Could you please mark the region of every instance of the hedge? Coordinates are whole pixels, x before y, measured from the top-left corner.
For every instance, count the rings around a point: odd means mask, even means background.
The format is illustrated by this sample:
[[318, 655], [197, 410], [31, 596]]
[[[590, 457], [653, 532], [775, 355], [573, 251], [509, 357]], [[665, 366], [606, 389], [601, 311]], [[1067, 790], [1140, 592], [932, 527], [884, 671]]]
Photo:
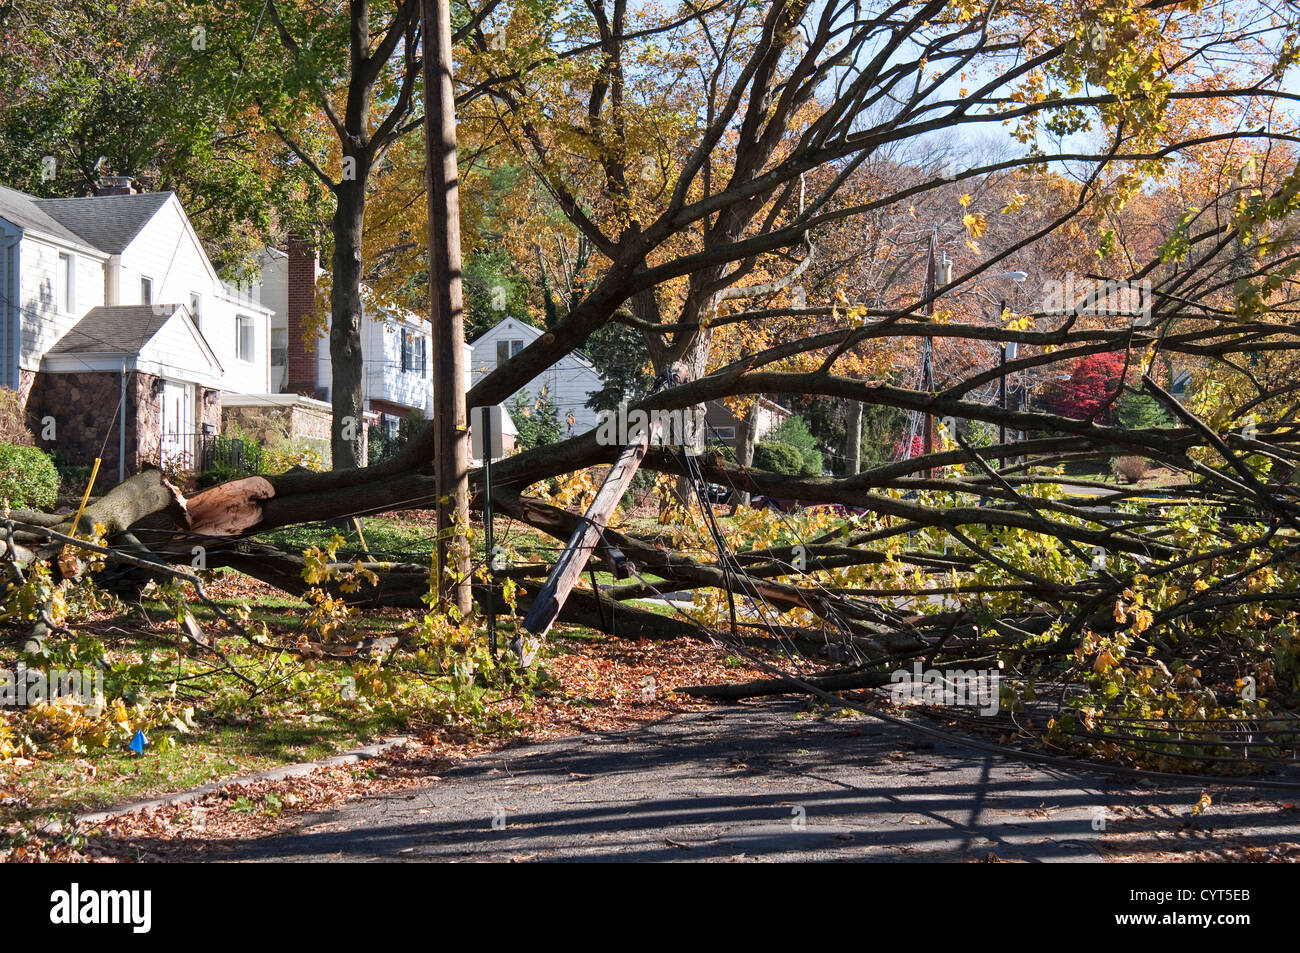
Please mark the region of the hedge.
[[774, 442], [760, 442], [755, 445], [753, 459], [754, 466], [759, 469], [786, 475], [801, 475], [805, 467], [804, 456], [800, 449], [789, 444]]
[[10, 508], [50, 509], [56, 504], [60, 478], [51, 457], [37, 447], [0, 443], [0, 499], [5, 500]]

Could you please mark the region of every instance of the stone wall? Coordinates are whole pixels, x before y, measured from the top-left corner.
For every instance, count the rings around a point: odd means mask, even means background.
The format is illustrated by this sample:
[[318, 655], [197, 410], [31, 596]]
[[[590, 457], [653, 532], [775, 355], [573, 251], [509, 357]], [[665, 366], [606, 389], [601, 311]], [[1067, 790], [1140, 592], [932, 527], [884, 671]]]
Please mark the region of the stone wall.
[[[58, 451], [61, 464], [89, 467], [102, 449], [101, 486], [111, 486], [117, 482], [120, 433], [116, 414], [121, 396], [119, 372], [55, 374], [37, 373], [27, 405], [29, 419], [36, 421], [37, 444], [50, 451]], [[126, 476], [135, 474], [146, 464], [158, 465], [162, 423], [160, 394], [161, 378], [139, 372], [128, 372], [126, 400]], [[196, 386], [195, 411], [196, 432], [202, 433], [207, 423], [215, 434], [221, 419], [220, 391]], [[55, 439], [43, 441], [40, 423], [46, 415], [55, 419]], [[199, 438], [195, 437], [194, 452], [199, 453]]]
[[321, 452], [328, 461], [330, 456], [332, 416], [328, 408], [299, 404], [284, 406], [276, 404], [229, 406], [221, 411], [221, 431], [228, 434], [237, 425], [252, 439], [265, 446], [284, 439], [304, 442]]
[[[109, 485], [116, 483], [119, 463], [119, 424], [117, 414], [121, 393], [120, 389], [121, 377], [118, 372], [86, 372], [74, 374], [36, 373], [27, 404], [28, 416], [38, 424], [34, 429], [38, 445], [50, 452], [57, 452], [60, 462], [67, 465], [88, 466], [103, 452], [101, 471]], [[138, 460], [128, 427], [128, 454], [126, 472], [129, 476], [137, 470]], [[54, 419], [53, 439], [45, 439], [41, 422], [47, 416]], [[127, 401], [133, 404], [130, 386]]]

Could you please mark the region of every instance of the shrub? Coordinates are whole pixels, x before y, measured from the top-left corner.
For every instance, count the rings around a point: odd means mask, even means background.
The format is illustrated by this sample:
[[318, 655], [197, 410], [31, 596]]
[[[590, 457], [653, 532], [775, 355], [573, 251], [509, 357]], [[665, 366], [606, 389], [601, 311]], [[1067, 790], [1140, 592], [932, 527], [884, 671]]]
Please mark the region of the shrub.
[[1141, 456], [1131, 455], [1115, 457], [1112, 463], [1112, 469], [1116, 476], [1126, 480], [1131, 483], [1136, 483], [1144, 477], [1151, 471], [1152, 467], [1149, 461]]
[[33, 436], [26, 423], [26, 416], [21, 396], [17, 391], [6, 388], [0, 388], [0, 443], [23, 446], [33, 446], [35, 442]]
[[1106, 425], [1113, 424], [1115, 417], [1115, 406], [1107, 406], [1125, 373], [1126, 361], [1124, 352], [1104, 352], [1079, 358], [1073, 365], [1070, 378], [1054, 382], [1045, 391], [1043, 403], [1049, 412], [1072, 419], [1088, 419], [1097, 414], [1097, 422]]
[[396, 455], [402, 448], [400, 433], [390, 437], [385, 427], [377, 425], [371, 425], [368, 430], [367, 445], [367, 459], [368, 465], [373, 466]]
[[397, 433], [391, 437], [385, 428], [374, 424], [368, 429], [367, 463], [373, 466], [398, 454], [431, 423], [419, 409], [412, 409], [399, 423]]
[[911, 436], [910, 451], [905, 438], [901, 438], [895, 441], [893, 451], [895, 459], [909, 459], [925, 455], [925, 443], [924, 438], [920, 433]]
[[0, 442], [0, 497], [12, 508], [50, 509], [56, 504], [60, 478], [51, 458], [39, 448]]
[[1154, 398], [1146, 394], [1127, 391], [1117, 402], [1116, 409], [1118, 422], [1128, 430], [1154, 429], [1168, 426], [1170, 422], [1168, 414]]
[[56, 469], [60, 477], [60, 485], [59, 494], [63, 496], [80, 498], [85, 493], [93, 467], [87, 465], [60, 465], [55, 457]]
[[805, 471], [805, 458], [800, 449], [792, 445], [778, 442], [764, 441], [756, 444], [754, 450], [754, 466], [759, 469], [786, 475], [802, 475]]
[[765, 442], [791, 446], [798, 451], [802, 462], [798, 470], [792, 471], [792, 475], [820, 476], [823, 468], [823, 456], [817, 439], [801, 416], [793, 415], [765, 436]]
[[326, 472], [329, 468], [324, 452], [306, 440], [283, 440], [266, 447], [264, 454], [265, 474], [280, 474], [296, 467], [301, 467], [314, 472]]
[[525, 391], [518, 392], [506, 405], [517, 432], [517, 445], [521, 452], [559, 442], [563, 438], [564, 430], [559, 420], [557, 407], [544, 389], [534, 398]]

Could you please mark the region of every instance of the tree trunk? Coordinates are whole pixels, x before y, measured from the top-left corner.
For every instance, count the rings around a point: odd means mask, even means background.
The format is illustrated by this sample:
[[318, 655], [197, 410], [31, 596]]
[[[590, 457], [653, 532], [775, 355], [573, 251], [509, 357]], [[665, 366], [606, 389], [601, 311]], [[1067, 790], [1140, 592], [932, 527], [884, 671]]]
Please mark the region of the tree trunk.
[[426, 95], [425, 123], [428, 189], [430, 304], [434, 358], [433, 365], [435, 460], [438, 488], [437, 523], [438, 527], [437, 562], [440, 603], [466, 614], [471, 610], [470, 552], [465, 530], [468, 524], [468, 470], [467, 417], [464, 384], [464, 338], [455, 105], [452, 76], [450, 9], [448, 0], [422, 0], [425, 48], [423, 65]]
[[860, 401], [851, 400], [847, 402], [846, 438], [844, 451], [845, 461], [845, 475], [851, 476], [861, 472], [861, 449], [863, 406]]
[[[737, 464], [742, 468], [752, 467], [759, 411], [759, 397], [755, 397], [749, 408], [740, 420], [736, 435], [736, 454]], [[741, 507], [750, 504], [750, 492], [737, 488], [734, 492], [736, 497], [733, 501], [732, 515]]]
[[365, 431], [361, 329], [363, 310], [360, 293], [362, 274], [362, 241], [365, 211], [365, 182], [369, 171], [362, 166], [368, 161], [363, 153], [353, 156], [357, 165], [355, 178], [346, 178], [337, 185], [337, 206], [332, 225], [335, 246], [332, 258], [331, 316], [329, 339], [331, 363], [331, 398], [333, 415], [331, 445], [334, 469], [352, 469], [365, 465], [363, 456]]

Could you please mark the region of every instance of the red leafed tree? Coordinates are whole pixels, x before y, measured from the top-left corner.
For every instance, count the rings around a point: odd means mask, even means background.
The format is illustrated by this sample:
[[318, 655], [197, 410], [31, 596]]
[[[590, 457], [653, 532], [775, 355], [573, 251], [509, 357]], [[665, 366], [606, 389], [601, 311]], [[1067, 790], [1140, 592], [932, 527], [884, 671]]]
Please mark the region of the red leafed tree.
[[1077, 359], [1068, 378], [1055, 383], [1048, 389], [1044, 398], [1045, 407], [1049, 412], [1074, 419], [1090, 419], [1101, 407], [1106, 407], [1097, 417], [1096, 423], [1111, 424], [1115, 420], [1115, 396], [1125, 372], [1125, 353], [1117, 351], [1100, 353]]
[[905, 436], [895, 441], [894, 448], [894, 459], [910, 459], [924, 455], [925, 451], [924, 438], [920, 435], [913, 435], [911, 439], [911, 445], [909, 450]]

